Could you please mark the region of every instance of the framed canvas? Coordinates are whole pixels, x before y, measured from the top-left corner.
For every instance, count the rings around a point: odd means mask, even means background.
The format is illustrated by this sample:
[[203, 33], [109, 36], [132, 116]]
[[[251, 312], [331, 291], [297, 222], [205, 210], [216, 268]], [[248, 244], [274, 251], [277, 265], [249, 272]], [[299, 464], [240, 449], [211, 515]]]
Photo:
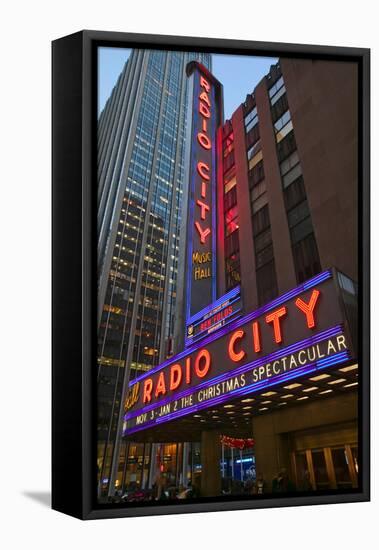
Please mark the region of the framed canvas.
[[53, 483], [53, 509], [84, 519], [363, 501], [369, 500], [369, 49], [84, 31], [53, 41]]

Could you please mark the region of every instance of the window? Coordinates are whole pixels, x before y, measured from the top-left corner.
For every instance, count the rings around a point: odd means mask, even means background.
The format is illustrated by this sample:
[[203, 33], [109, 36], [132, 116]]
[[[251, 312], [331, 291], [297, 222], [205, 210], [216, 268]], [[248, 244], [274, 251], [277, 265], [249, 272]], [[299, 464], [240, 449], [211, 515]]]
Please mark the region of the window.
[[302, 173], [300, 163], [299, 163], [295, 166], [288, 172], [283, 176], [282, 181], [284, 189], [291, 185], [296, 179], [300, 177]]
[[258, 299], [260, 305], [274, 298], [278, 294], [273, 248], [268, 205], [267, 204], [253, 215], [253, 232], [255, 252], [256, 271], [256, 275]]
[[287, 134], [293, 130], [293, 126], [292, 121], [289, 121], [281, 130], [277, 132], [276, 137], [277, 144], [287, 136]]
[[236, 184], [236, 179], [235, 175], [233, 175], [226, 178], [225, 177], [224, 184], [224, 191], [226, 195]]
[[280, 167], [281, 175], [283, 176], [292, 169], [295, 165], [299, 163], [299, 159], [297, 151], [294, 151], [291, 155], [282, 162], [281, 161]]
[[273, 260], [273, 250], [272, 241], [271, 244], [256, 254], [256, 269], [260, 268], [272, 260]]
[[270, 88], [269, 91], [269, 97], [272, 98], [281, 87], [284, 86], [284, 80], [282, 75]]
[[323, 489], [330, 489], [330, 481], [328, 475], [325, 457], [323, 449], [317, 450], [312, 449], [311, 454], [312, 452], [312, 461], [316, 486], [316, 488], [320, 490]]
[[249, 183], [251, 187], [259, 183], [264, 177], [264, 171], [263, 160], [261, 160], [258, 164], [254, 166], [254, 167], [249, 173]]
[[262, 209], [257, 212], [253, 217], [253, 235], [255, 236], [257, 235], [266, 229], [269, 228], [270, 224], [269, 211], [268, 205], [265, 205]]
[[256, 117], [246, 126], [245, 131], [246, 129], [246, 133], [250, 132], [250, 130], [251, 130], [258, 125], [258, 117]]
[[353, 295], [357, 295], [357, 292], [353, 281], [341, 272], [337, 272], [339, 273], [337, 274], [339, 283], [342, 289], [349, 294]]
[[257, 107], [255, 106], [245, 117], [244, 121], [246, 130], [246, 132], [249, 132], [253, 127], [257, 125], [258, 121]]
[[255, 252], [257, 289], [258, 299], [260, 305], [274, 298], [278, 294], [273, 248], [268, 205], [267, 204], [253, 216], [253, 232]]
[[269, 227], [255, 237], [254, 242], [255, 240], [255, 249], [256, 253], [261, 251], [268, 246], [271, 245], [272, 241], [271, 228]]
[[241, 279], [240, 274], [240, 260], [239, 251], [226, 258], [225, 264], [226, 276], [226, 290], [229, 290], [239, 284]]
[[261, 305], [268, 302], [277, 296], [278, 292], [274, 259], [256, 271], [257, 290], [258, 296], [258, 301], [259, 305]]
[[255, 144], [259, 139], [260, 137], [259, 124], [256, 124], [246, 135], [246, 140], [247, 146], [248, 148]]
[[274, 124], [278, 119], [284, 115], [284, 114], [288, 109], [288, 104], [287, 95], [286, 94], [282, 95], [281, 96], [281, 97], [277, 99], [276, 103], [272, 105], [271, 110], [273, 120]]
[[310, 216], [307, 200], [305, 199], [295, 207], [288, 211], [287, 215], [288, 217], [288, 222], [290, 229], [291, 229], [306, 218]]
[[228, 156], [231, 151], [233, 150], [234, 144], [234, 135], [232, 131], [223, 141], [223, 155], [224, 157]]
[[296, 275], [298, 283], [301, 283], [313, 276], [321, 271], [321, 267], [319, 257], [316, 241], [313, 232], [293, 246], [293, 252]]
[[338, 489], [344, 489], [352, 487], [352, 480], [350, 475], [348, 462], [347, 451], [343, 446], [339, 448], [332, 448], [331, 453], [335, 474], [336, 481]]
[[247, 154], [248, 160], [249, 160], [255, 156], [261, 149], [261, 143], [259, 139], [257, 142], [256, 142], [248, 149]]
[[258, 184], [253, 187], [251, 191], [251, 198], [252, 202], [254, 201], [264, 193], [265, 193], [266, 189], [266, 187], [265, 180], [261, 180]]
[[286, 93], [286, 89], [284, 85], [283, 85], [279, 91], [273, 96], [271, 98], [271, 105], [274, 106], [282, 96]]
[[284, 190], [284, 199], [287, 212], [290, 210], [300, 202], [304, 200], [306, 196], [304, 184], [302, 175], [293, 181], [291, 185]]
[[234, 206], [226, 212], [225, 216], [226, 232], [226, 236], [230, 235], [232, 233], [238, 229], [238, 211], [237, 206]]
[[224, 197], [224, 210], [225, 212], [229, 210], [231, 208], [236, 205], [237, 201], [237, 189], [235, 185]]
[[249, 164], [249, 170], [253, 169], [262, 159], [263, 158], [263, 154], [261, 150], [260, 150], [250, 159]]
[[235, 220], [238, 214], [238, 210], [237, 206], [234, 206], [228, 210], [225, 215], [225, 220], [227, 224], [233, 220]]
[[295, 138], [294, 133], [292, 130], [287, 136], [278, 143], [277, 147], [279, 163], [283, 162], [288, 156], [296, 150], [296, 142]]
[[244, 120], [245, 124], [246, 127], [250, 121], [254, 119], [257, 115], [257, 108], [255, 105], [254, 108], [246, 115]]
[[225, 228], [225, 261], [226, 283], [227, 291], [240, 282], [240, 267], [239, 254], [238, 219], [237, 196], [237, 189], [234, 176], [227, 184], [225, 189], [230, 188], [224, 196]]
[[[252, 206], [252, 211], [254, 215], [257, 212], [266, 205], [268, 201], [267, 195], [264, 191], [264, 193], [257, 198], [259, 199], [254, 200]], [[257, 187], [259, 186], [257, 186], [253, 188], [253, 192]]]
[[290, 232], [292, 244], [294, 245], [305, 238], [305, 237], [313, 232], [313, 228], [312, 223], [310, 216], [308, 216], [295, 226], [291, 228]]
[[279, 132], [291, 119], [290, 113], [288, 109], [275, 123], [274, 125], [276, 133], [277, 132]]
[[225, 238], [225, 254], [226, 258], [230, 258], [233, 254], [235, 254], [240, 251], [239, 250], [239, 238], [238, 231], [235, 231]]
[[224, 173], [228, 171], [234, 164], [235, 160], [234, 157], [234, 150], [230, 152], [230, 154], [224, 158], [223, 163], [223, 167]]

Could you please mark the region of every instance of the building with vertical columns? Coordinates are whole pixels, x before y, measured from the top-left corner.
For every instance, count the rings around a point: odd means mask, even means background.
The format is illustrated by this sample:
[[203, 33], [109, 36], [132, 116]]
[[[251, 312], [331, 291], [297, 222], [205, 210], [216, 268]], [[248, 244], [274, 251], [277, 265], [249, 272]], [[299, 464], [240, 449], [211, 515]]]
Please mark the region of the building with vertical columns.
[[[210, 68], [210, 54], [141, 50], [133, 50], [99, 118], [98, 129], [98, 422], [98, 452], [99, 494], [107, 494], [110, 486], [113, 490], [125, 483], [127, 460], [126, 444], [121, 442], [122, 414], [128, 382], [138, 374], [147, 371], [171, 354], [175, 310], [182, 195], [186, 192], [183, 175], [186, 119], [187, 81], [185, 68], [190, 59], [197, 59]], [[149, 451], [145, 445], [142, 454], [148, 462]]]
[[[355, 64], [282, 59], [277, 66], [272, 66], [270, 73], [261, 81], [224, 126], [224, 152], [225, 202], [233, 205], [233, 210], [226, 212], [227, 224], [225, 249], [234, 249], [238, 244], [230, 244], [233, 238], [228, 235], [236, 225], [231, 218], [238, 211], [238, 225], [240, 256], [250, 257], [249, 263], [237, 270], [242, 279], [251, 283], [251, 308], [266, 302], [319, 272], [326, 266], [334, 265], [355, 281], [358, 276], [358, 271], [357, 166], [357, 70]], [[230, 190], [237, 181], [235, 193]]]
[[[218, 83], [206, 69], [195, 63], [199, 80], [191, 80], [190, 114], [193, 118], [191, 144], [187, 141], [186, 193], [181, 214], [186, 232], [181, 232], [180, 248], [186, 251], [178, 267], [178, 294], [176, 304], [177, 331], [184, 335], [173, 356], [160, 357], [130, 379], [123, 423], [123, 486], [134, 482], [139, 489], [150, 489], [157, 478], [160, 490], [173, 497], [176, 489], [191, 482], [201, 497], [242, 494], [246, 480], [264, 478], [264, 492], [271, 493], [277, 473], [290, 482], [280, 492], [354, 489], [359, 483], [358, 410], [359, 375], [357, 313], [358, 279], [358, 221], [357, 216], [358, 160], [358, 76], [355, 64], [337, 62], [280, 59], [227, 121], [211, 127]], [[197, 304], [212, 287], [217, 289], [216, 295], [193, 310], [190, 289], [195, 289]], [[214, 229], [218, 237], [214, 248], [207, 248]], [[215, 201], [207, 194], [211, 186], [216, 192]], [[214, 209], [218, 212], [214, 227], [211, 222]]]
[[[357, 68], [355, 64], [293, 59], [280, 59], [223, 126], [223, 149], [226, 289], [241, 284], [244, 308], [248, 312], [276, 298], [331, 266], [335, 267], [353, 282], [358, 281], [358, 125], [358, 83]], [[357, 373], [358, 365], [353, 365], [341, 370], [336, 382], [321, 389], [316, 382], [329, 381], [330, 375], [309, 378], [314, 384], [307, 388], [298, 382], [286, 386], [287, 391], [269, 391], [252, 422], [252, 435], [256, 440], [255, 451], [256, 467], [269, 481], [284, 467], [300, 487], [305, 470], [311, 471], [313, 487], [343, 487], [341, 464], [346, 459], [345, 484], [357, 483], [354, 467], [357, 451], [357, 380], [346, 381], [345, 372]], [[314, 398], [328, 396], [327, 403]], [[338, 388], [349, 391], [339, 393]], [[353, 295], [353, 283], [349, 283]], [[352, 322], [356, 332], [355, 318]]]

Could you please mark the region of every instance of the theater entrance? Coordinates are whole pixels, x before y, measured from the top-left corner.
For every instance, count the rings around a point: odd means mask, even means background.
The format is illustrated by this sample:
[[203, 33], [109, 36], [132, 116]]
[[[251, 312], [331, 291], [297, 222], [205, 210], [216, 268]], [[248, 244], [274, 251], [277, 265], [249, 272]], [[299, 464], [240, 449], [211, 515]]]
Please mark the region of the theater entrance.
[[[356, 429], [348, 425], [327, 432], [298, 434], [294, 439], [294, 446], [298, 447], [291, 453], [292, 474], [298, 490], [321, 490], [350, 489], [358, 487], [358, 450]], [[313, 444], [307, 446], [313, 439]]]

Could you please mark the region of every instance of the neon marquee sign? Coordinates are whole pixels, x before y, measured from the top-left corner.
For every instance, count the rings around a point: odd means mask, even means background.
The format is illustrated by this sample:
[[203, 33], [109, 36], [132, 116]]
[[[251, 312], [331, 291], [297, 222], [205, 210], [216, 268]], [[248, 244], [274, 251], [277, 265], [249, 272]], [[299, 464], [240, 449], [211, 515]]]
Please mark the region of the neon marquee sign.
[[137, 378], [133, 383], [141, 384], [138, 399], [125, 416], [124, 434], [130, 433], [222, 403], [237, 396], [255, 392], [268, 385], [276, 384], [319, 368], [324, 368], [347, 360], [350, 355], [350, 343], [344, 328], [344, 317], [340, 309], [337, 289], [331, 272], [327, 271], [246, 316], [234, 321], [228, 326], [210, 335], [197, 344]]

